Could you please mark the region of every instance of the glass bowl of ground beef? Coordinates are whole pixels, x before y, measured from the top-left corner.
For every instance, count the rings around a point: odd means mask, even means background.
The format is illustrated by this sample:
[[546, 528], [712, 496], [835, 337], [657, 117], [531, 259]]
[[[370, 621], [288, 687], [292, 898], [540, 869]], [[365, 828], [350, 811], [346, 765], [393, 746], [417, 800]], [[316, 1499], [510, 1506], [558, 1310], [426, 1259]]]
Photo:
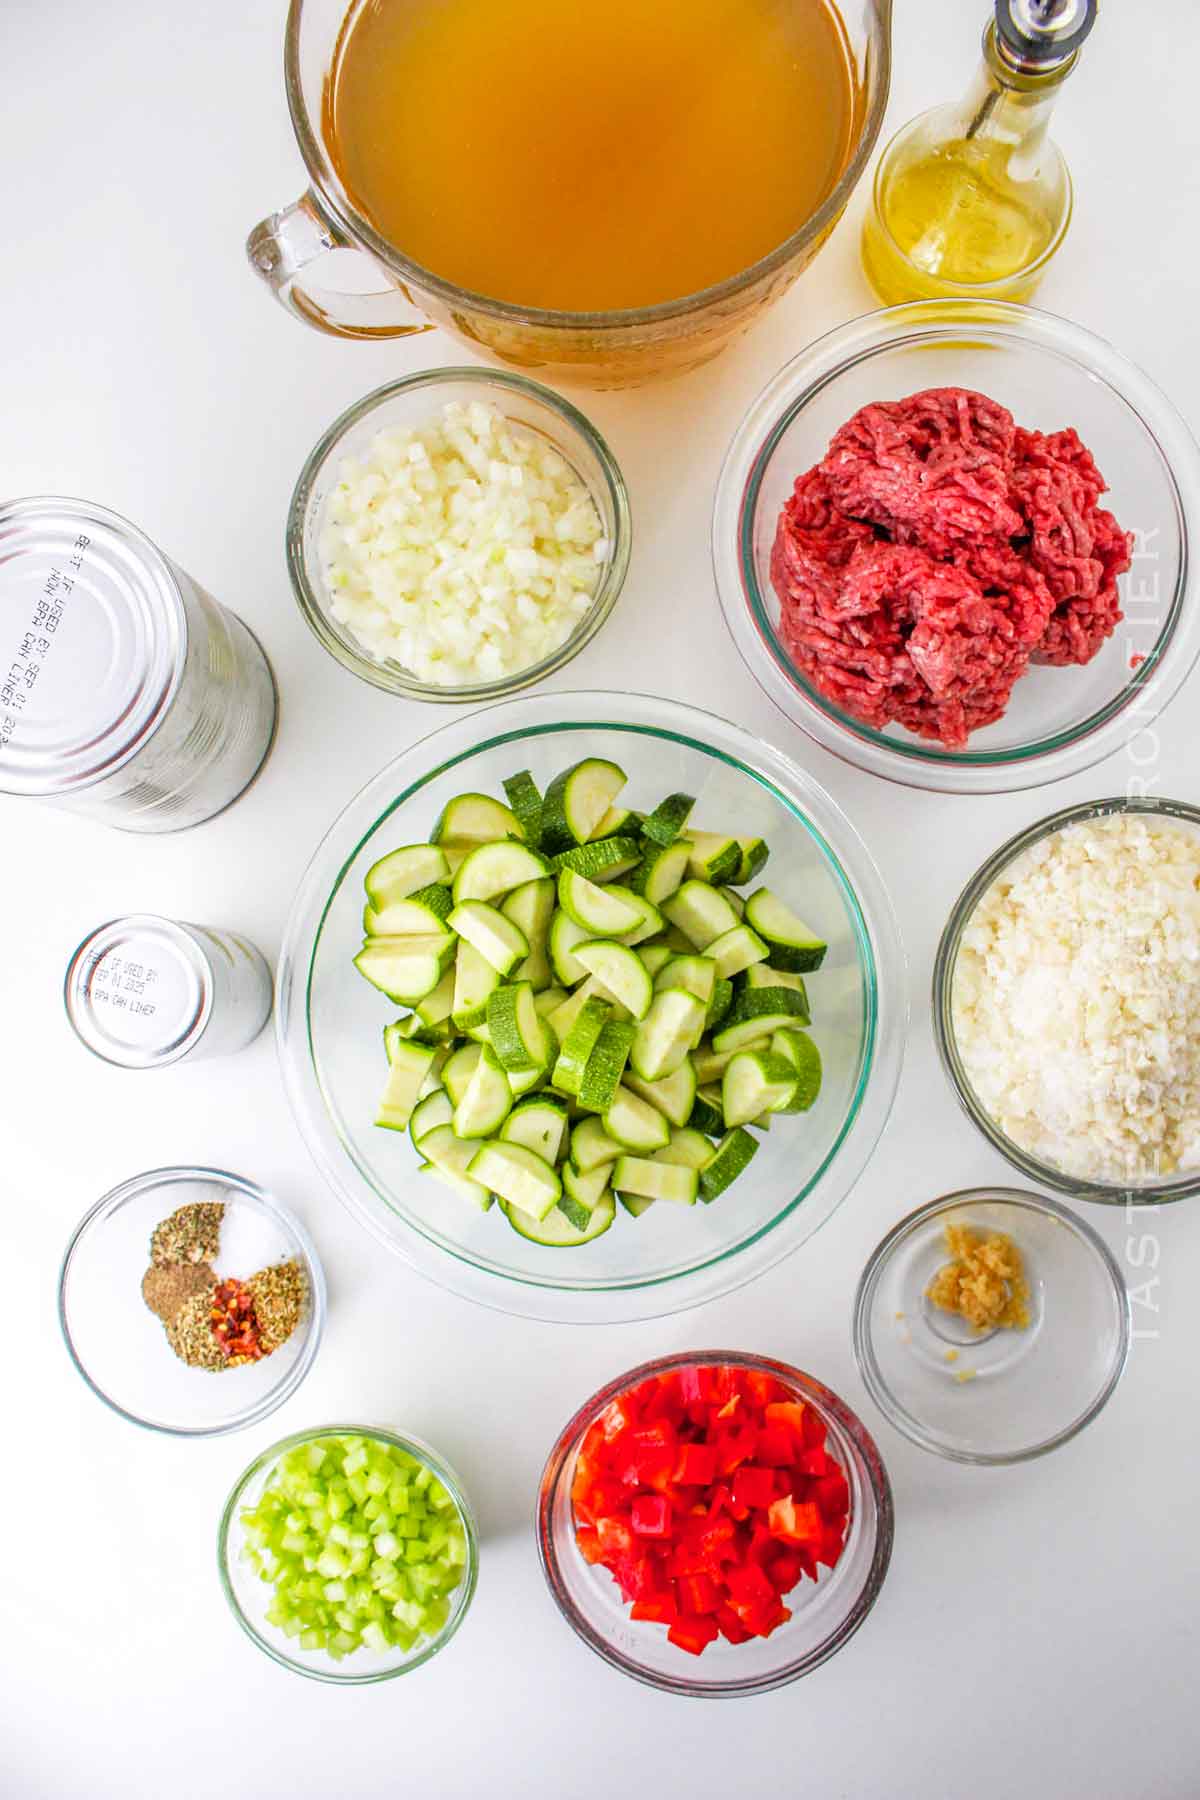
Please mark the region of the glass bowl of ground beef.
[[1013, 791], [1076, 774], [1126, 744], [1169, 704], [1200, 653], [1200, 616], [1184, 605], [1191, 509], [1200, 484], [1200, 450], [1180, 415], [1150, 379], [1101, 339], [1063, 319], [1016, 305], [938, 300], [879, 311], [832, 331], [790, 362], [756, 400], [734, 438], [718, 484], [713, 531], [715, 573], [724, 616], [745, 662], [781, 712], [825, 747], [859, 767], [911, 786], [967, 793]]

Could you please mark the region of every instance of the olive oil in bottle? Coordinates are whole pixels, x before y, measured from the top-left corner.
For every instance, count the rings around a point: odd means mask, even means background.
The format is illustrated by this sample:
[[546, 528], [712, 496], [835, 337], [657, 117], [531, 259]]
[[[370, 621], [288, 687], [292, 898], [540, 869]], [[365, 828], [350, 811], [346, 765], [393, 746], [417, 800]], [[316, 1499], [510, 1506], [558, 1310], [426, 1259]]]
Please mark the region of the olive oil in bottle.
[[1065, 236], [1072, 209], [1072, 183], [1066, 163], [1047, 130], [1060, 86], [1073, 69], [1096, 16], [1096, 0], [995, 0], [995, 16], [985, 28], [982, 63], [964, 99], [920, 115], [898, 133], [881, 157], [861, 245], [865, 272], [884, 303], [965, 295], [1027, 301]]

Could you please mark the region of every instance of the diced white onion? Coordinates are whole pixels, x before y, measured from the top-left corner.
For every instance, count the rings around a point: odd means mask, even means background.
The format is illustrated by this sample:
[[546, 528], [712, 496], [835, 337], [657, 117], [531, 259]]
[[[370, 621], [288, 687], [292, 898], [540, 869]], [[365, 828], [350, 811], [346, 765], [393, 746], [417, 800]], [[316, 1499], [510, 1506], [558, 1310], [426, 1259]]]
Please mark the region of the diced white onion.
[[319, 546], [331, 614], [375, 660], [396, 660], [424, 683], [465, 686], [519, 672], [550, 656], [574, 632], [597, 589], [610, 548], [592, 495], [562, 456], [490, 405], [447, 402], [439, 420], [423, 427], [382, 429], [359, 456], [345, 458], [326, 504]]

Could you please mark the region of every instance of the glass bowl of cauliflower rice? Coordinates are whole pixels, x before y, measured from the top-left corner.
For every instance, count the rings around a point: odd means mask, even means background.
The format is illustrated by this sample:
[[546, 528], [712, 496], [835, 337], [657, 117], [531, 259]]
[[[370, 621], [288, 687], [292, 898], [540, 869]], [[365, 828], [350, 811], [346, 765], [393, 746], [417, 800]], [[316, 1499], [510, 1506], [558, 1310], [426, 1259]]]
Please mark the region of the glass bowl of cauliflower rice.
[[504, 697], [559, 669], [591, 640], [611, 611], [625, 579], [632, 542], [626, 486], [610, 450], [586, 418], [560, 396], [521, 375], [463, 367], [427, 371], [378, 388], [335, 419], [306, 460], [292, 498], [285, 537], [288, 568], [301, 612], [321, 643], [344, 667], [384, 690], [416, 700], [474, 702]]
[[962, 1106], [987, 1139], [1021, 1172], [1074, 1198], [1113, 1204], [1158, 1204], [1200, 1193], [1200, 809], [1173, 800], [1115, 798], [1090, 802], [1059, 811], [1007, 842], [984, 864], [958, 898], [943, 934], [934, 967], [933, 1018], [939, 1053]]

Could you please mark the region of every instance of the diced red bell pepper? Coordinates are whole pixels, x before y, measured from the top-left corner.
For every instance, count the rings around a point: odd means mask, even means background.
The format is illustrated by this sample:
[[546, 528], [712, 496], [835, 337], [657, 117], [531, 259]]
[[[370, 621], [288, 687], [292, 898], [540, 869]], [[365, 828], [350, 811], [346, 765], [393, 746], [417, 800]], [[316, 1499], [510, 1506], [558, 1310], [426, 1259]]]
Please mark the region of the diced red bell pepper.
[[627, 1600], [638, 1600], [661, 1591], [661, 1580], [654, 1564], [649, 1556], [643, 1553], [617, 1555], [608, 1565]]
[[758, 1432], [754, 1427], [746, 1426], [721, 1434], [716, 1443], [717, 1470], [720, 1475], [730, 1475], [742, 1463], [752, 1460], [756, 1452]]
[[650, 1426], [640, 1427], [622, 1437], [618, 1462], [618, 1473], [627, 1486], [657, 1486], [670, 1480], [677, 1456], [677, 1436], [669, 1422], [661, 1420]]
[[814, 1502], [796, 1503], [790, 1495], [773, 1501], [769, 1511], [769, 1528], [773, 1535], [789, 1542], [796, 1542], [812, 1546], [820, 1542], [825, 1534], [825, 1526], [819, 1509]]
[[714, 1641], [719, 1634], [719, 1629], [715, 1619], [707, 1616], [689, 1615], [680, 1615], [668, 1630], [668, 1639], [679, 1648], [698, 1656]]
[[674, 1483], [685, 1486], [709, 1486], [714, 1482], [716, 1473], [716, 1451], [712, 1445], [688, 1442], [681, 1445], [673, 1474]]
[[674, 1524], [674, 1517], [670, 1501], [661, 1494], [639, 1494], [633, 1499], [631, 1511], [631, 1523], [634, 1533], [645, 1538], [666, 1538], [672, 1535]]
[[598, 1533], [590, 1527], [582, 1526], [576, 1530], [576, 1541], [581, 1553], [586, 1561], [593, 1565], [602, 1561], [605, 1553], [601, 1545]]
[[771, 1376], [718, 1365], [647, 1380], [606, 1407], [584, 1436], [572, 1483], [577, 1540], [584, 1559], [608, 1567], [637, 1620], [666, 1626], [671, 1642], [696, 1655], [722, 1633], [731, 1644], [769, 1635], [791, 1615], [781, 1599], [806, 1575], [816, 1581], [820, 1564], [833, 1567], [842, 1553], [850, 1495], [845, 1472], [827, 1448], [824, 1419]]
[[715, 1613], [721, 1601], [720, 1591], [712, 1578], [704, 1574], [682, 1577], [676, 1584], [680, 1612], [698, 1615]]
[[826, 1443], [827, 1431], [824, 1421], [814, 1409], [807, 1407], [803, 1424], [803, 1434], [806, 1447], [811, 1448], [821, 1447]]
[[827, 1530], [816, 1553], [816, 1560], [831, 1569], [835, 1567], [844, 1548], [844, 1535], [840, 1526], [831, 1526]]
[[759, 1430], [756, 1457], [760, 1463], [773, 1467], [783, 1467], [795, 1465], [801, 1455], [805, 1454], [801, 1449], [795, 1432], [786, 1427], [777, 1425], [766, 1425]]
[[804, 1563], [799, 1552], [793, 1549], [783, 1550], [776, 1549], [766, 1565], [767, 1575], [780, 1594], [786, 1593], [796, 1586], [805, 1572]]
[[727, 1605], [721, 1605], [715, 1615], [721, 1635], [729, 1642], [734, 1645], [749, 1641], [752, 1634], [743, 1626], [736, 1613]]
[[742, 1607], [769, 1605], [777, 1599], [776, 1591], [768, 1576], [756, 1563], [749, 1563], [739, 1567], [728, 1570], [725, 1579], [731, 1602], [742, 1618]]
[[785, 1427], [803, 1438], [805, 1426], [805, 1417], [809, 1410], [801, 1401], [777, 1401], [766, 1405], [765, 1414], [767, 1424]]
[[776, 1498], [775, 1478], [771, 1469], [754, 1465], [743, 1465], [737, 1469], [734, 1475], [732, 1491], [734, 1507], [756, 1508], [766, 1510]]
[[634, 1535], [630, 1526], [625, 1520], [614, 1516], [603, 1516], [597, 1521], [596, 1528], [600, 1544], [606, 1556], [614, 1556], [628, 1553], [633, 1550], [635, 1543]]
[[824, 1519], [833, 1521], [844, 1519], [849, 1509], [849, 1488], [845, 1475], [839, 1468], [815, 1483], [814, 1498]]
[[695, 1404], [707, 1407], [714, 1399], [717, 1391], [716, 1370], [708, 1366], [691, 1366], [680, 1371], [680, 1391], [684, 1404], [688, 1406]]
[[675, 1621], [678, 1611], [674, 1598], [667, 1591], [649, 1595], [632, 1603], [630, 1618], [635, 1621], [656, 1623], [671, 1626]]

